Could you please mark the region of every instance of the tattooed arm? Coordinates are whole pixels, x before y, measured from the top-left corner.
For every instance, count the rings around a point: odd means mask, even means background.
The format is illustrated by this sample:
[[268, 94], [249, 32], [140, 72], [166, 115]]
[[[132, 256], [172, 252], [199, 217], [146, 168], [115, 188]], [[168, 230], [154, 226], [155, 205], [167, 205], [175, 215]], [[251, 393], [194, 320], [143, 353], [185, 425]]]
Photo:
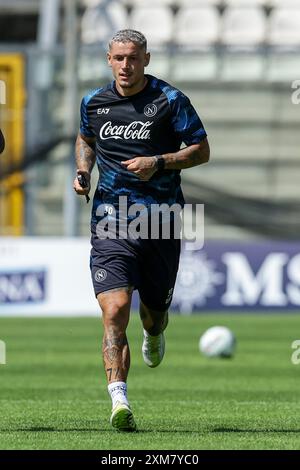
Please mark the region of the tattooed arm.
[[95, 163], [95, 143], [96, 139], [92, 138], [86, 137], [79, 133], [77, 137], [75, 153], [76, 155], [77, 175], [83, 175], [87, 183], [87, 187], [83, 188], [79, 183], [78, 178], [76, 177], [73, 184], [74, 189], [77, 194], [83, 195], [87, 195], [90, 190], [90, 178], [91, 172]]
[[[210, 154], [210, 150], [207, 137], [198, 144], [194, 144], [184, 148], [174, 153], [163, 154], [162, 156], [165, 162], [164, 168], [168, 170], [179, 170], [193, 167], [208, 162]], [[157, 157], [151, 157], [137, 156], [132, 159], [121, 162], [126, 169], [136, 174], [140, 179], [148, 181], [157, 170]]]
[[190, 168], [208, 162], [210, 154], [210, 150], [207, 137], [198, 144], [191, 145], [182, 149], [175, 153], [165, 154], [163, 156], [165, 163], [165, 169], [181, 169]]

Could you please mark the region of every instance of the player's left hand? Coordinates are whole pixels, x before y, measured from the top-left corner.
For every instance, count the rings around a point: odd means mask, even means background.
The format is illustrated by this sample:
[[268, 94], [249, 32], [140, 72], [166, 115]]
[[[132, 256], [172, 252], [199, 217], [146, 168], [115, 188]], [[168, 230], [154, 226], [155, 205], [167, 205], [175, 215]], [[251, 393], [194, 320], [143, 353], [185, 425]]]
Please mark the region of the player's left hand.
[[121, 162], [122, 166], [126, 167], [128, 171], [130, 171], [142, 180], [147, 182], [151, 178], [156, 171], [157, 170], [156, 165], [157, 160], [156, 157], [148, 157], [138, 156], [128, 160]]

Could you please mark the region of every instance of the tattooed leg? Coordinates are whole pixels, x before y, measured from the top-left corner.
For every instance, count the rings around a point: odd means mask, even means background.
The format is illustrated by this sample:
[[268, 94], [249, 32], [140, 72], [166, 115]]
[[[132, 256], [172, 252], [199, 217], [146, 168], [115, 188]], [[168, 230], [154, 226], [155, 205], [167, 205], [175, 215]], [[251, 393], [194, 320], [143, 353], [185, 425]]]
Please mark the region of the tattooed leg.
[[104, 333], [102, 350], [103, 352], [103, 361], [108, 383], [116, 381], [121, 381], [126, 382], [127, 377], [130, 365], [130, 353], [126, 335], [125, 333], [119, 333], [110, 327], [109, 330]]
[[127, 377], [130, 365], [130, 352], [126, 334], [126, 330], [129, 319], [132, 290], [132, 288], [127, 288], [115, 289], [98, 295], [98, 300], [103, 313], [102, 316], [104, 331], [102, 347], [103, 361], [108, 383], [119, 381], [126, 382]]

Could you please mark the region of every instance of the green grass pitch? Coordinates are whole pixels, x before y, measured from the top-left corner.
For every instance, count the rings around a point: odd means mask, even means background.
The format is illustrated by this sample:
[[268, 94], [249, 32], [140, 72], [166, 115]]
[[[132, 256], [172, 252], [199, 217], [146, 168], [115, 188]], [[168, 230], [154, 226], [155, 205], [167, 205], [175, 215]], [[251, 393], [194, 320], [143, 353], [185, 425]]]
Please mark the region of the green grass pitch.
[[[283, 314], [249, 315], [205, 314], [189, 316], [172, 315], [166, 335], [166, 353], [163, 363], [156, 369], [149, 369], [143, 362], [141, 354], [142, 329], [137, 315], [132, 315], [128, 334], [131, 350], [131, 368], [128, 381], [129, 397], [139, 429], [139, 433], [125, 434], [116, 432], [109, 426], [110, 406], [100, 352], [101, 320], [92, 318], [0, 319], [0, 338], [7, 343], [7, 365], [0, 365], [0, 449], [153, 449], [157, 450], [206, 449], [300, 449], [300, 365], [292, 365], [292, 341], [300, 338], [300, 321], [297, 315]], [[229, 326], [237, 335], [237, 351], [234, 359], [207, 359], [198, 352], [198, 338], [207, 327], [219, 324]]]

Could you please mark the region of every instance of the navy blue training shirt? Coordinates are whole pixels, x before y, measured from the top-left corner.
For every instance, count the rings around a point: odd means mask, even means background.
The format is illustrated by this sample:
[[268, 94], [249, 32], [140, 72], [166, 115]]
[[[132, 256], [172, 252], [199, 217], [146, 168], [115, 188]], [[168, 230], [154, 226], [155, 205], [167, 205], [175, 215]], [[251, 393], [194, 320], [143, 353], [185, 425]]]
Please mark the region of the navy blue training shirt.
[[96, 137], [96, 159], [99, 171], [99, 181], [95, 192], [92, 213], [92, 224], [100, 220], [96, 215], [97, 207], [102, 204], [111, 205], [118, 211], [119, 196], [127, 196], [129, 205], [136, 203], [143, 204], [148, 208], [153, 204], [169, 204], [178, 203], [183, 207], [184, 201], [180, 185], [180, 170], [163, 170], [155, 173], [149, 181], [142, 181], [134, 174], [122, 166], [120, 162], [138, 156], [152, 156], [167, 153], [178, 152], [183, 141], [187, 146], [201, 142], [206, 136], [206, 132], [200, 119], [189, 100], [182, 92], [165, 82], [150, 75], [146, 75], [148, 82], [143, 90], [134, 95], [126, 97], [120, 95], [116, 88], [114, 81], [104, 87], [92, 91], [83, 98], [81, 105], [81, 116], [80, 133], [87, 137]]

